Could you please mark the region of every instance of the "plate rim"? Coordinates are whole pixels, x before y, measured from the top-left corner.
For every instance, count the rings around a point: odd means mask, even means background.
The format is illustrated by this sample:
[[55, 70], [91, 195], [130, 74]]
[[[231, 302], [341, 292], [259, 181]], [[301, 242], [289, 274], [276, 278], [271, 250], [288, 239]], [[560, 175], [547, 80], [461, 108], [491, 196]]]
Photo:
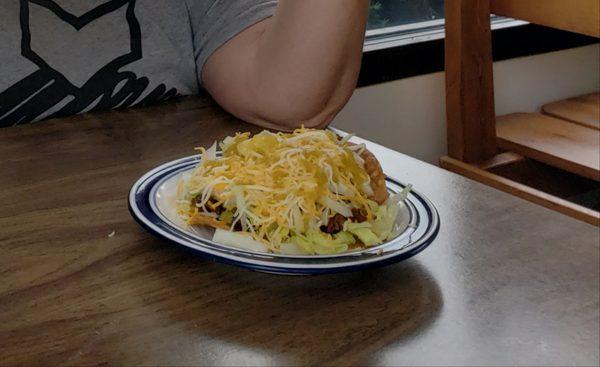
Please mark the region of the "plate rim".
[[[344, 257], [302, 257], [280, 256], [275, 257], [268, 253], [264, 254], [236, 249], [225, 246], [227, 250], [212, 248], [215, 243], [206, 239], [200, 238], [196, 240], [207, 247], [201, 247], [194, 243], [166, 231], [156, 224], [138, 207], [137, 200], [140, 189], [148, 194], [143, 201], [150, 207], [150, 193], [160, 180], [160, 178], [168, 173], [160, 174], [170, 168], [178, 166], [183, 163], [196, 164], [200, 161], [200, 155], [191, 155], [164, 163], [148, 171], [132, 184], [128, 197], [128, 206], [131, 216], [146, 230], [157, 237], [192, 251], [196, 254], [226, 263], [260, 271], [282, 274], [315, 274], [341, 272], [376, 266], [382, 266], [412, 257], [430, 245], [437, 236], [440, 226], [440, 220], [438, 210], [429, 199], [415, 190], [410, 191], [422, 203], [424, 208], [429, 214], [429, 224], [424, 233], [415, 241], [399, 249], [393, 250], [386, 254], [370, 253], [350, 253], [344, 254], [351, 260], [333, 263], [305, 263], [301, 264], [290, 262], [281, 263], [265, 261], [274, 258], [281, 260], [312, 260], [339, 259]], [[406, 185], [386, 175], [386, 180], [400, 187], [405, 187]], [[168, 227], [175, 228], [172, 224], [166, 222], [151, 208], [154, 216]], [[154, 182], [150, 187], [143, 187], [152, 177]], [[351, 257], [357, 257], [357, 255], [370, 256], [352, 261]], [[244, 254], [235, 255], [240, 252], [246, 252]], [[393, 240], [386, 245], [392, 245]]]

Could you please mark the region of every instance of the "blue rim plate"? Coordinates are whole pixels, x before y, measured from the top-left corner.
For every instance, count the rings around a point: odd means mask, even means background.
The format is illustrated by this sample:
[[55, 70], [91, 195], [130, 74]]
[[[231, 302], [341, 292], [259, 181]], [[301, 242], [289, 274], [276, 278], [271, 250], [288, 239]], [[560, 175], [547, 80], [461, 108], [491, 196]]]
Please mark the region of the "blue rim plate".
[[[131, 214], [138, 223], [155, 236], [186, 248], [197, 254], [209, 259], [253, 270], [278, 274], [299, 275], [310, 275], [354, 271], [372, 267], [381, 266], [401, 261], [413, 256], [427, 247], [437, 236], [440, 221], [437, 211], [431, 202], [417, 191], [411, 190], [405, 202], [404, 213], [404, 231], [395, 238], [387, 242], [370, 248], [329, 255], [288, 255], [257, 252], [219, 244], [212, 241], [212, 236], [207, 229], [199, 230], [187, 226], [165, 210], [165, 189], [174, 187], [173, 183], [183, 174], [193, 169], [200, 162], [200, 157], [196, 155], [169, 162], [150, 171], [143, 176], [132, 186], [129, 196], [129, 209]], [[386, 177], [386, 186], [391, 193], [399, 192], [405, 185]]]

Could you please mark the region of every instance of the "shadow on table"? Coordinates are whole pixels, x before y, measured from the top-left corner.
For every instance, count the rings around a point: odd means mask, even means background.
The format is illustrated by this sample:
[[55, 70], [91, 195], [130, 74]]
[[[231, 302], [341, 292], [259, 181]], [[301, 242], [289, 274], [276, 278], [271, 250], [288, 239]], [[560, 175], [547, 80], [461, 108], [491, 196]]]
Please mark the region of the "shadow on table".
[[[186, 311], [175, 310], [168, 316], [188, 325], [193, 331], [221, 340], [221, 353], [234, 354], [242, 350], [249, 350], [268, 355], [275, 360], [291, 363], [317, 363], [372, 360], [375, 352], [386, 345], [410, 340], [426, 330], [438, 316], [443, 305], [442, 295], [433, 277], [415, 259], [383, 268], [350, 273], [308, 277], [279, 276], [259, 273], [220, 264], [207, 263], [192, 257], [184, 259], [187, 276], [185, 282], [177, 281], [178, 276], [168, 278], [173, 291], [190, 298], [197, 297]], [[230, 355], [226, 360], [232, 364], [251, 363]], [[219, 364], [219, 356], [214, 356], [212, 363]], [[195, 268], [189, 273], [189, 264]]]

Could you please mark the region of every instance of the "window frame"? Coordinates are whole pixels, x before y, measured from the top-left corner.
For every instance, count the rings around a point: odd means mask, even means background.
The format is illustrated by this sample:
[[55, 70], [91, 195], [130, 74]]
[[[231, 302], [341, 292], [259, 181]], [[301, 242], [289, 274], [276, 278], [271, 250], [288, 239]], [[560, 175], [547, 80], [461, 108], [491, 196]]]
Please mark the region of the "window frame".
[[[444, 71], [444, 18], [428, 21], [396, 26], [367, 30], [363, 50], [363, 62], [357, 86], [361, 87], [432, 73]], [[599, 39], [592, 37], [532, 24], [524, 21], [503, 17], [491, 16], [493, 60], [497, 61], [578, 47], [598, 43]]]
[[[423, 42], [445, 38], [445, 19], [436, 19], [434, 20], [426, 21], [396, 26], [386, 27], [367, 30], [364, 45], [363, 52], [368, 52], [380, 49], [400, 46], [418, 42]], [[528, 22], [504, 17], [495, 16], [491, 15], [491, 26], [492, 30], [518, 26], [528, 24]]]

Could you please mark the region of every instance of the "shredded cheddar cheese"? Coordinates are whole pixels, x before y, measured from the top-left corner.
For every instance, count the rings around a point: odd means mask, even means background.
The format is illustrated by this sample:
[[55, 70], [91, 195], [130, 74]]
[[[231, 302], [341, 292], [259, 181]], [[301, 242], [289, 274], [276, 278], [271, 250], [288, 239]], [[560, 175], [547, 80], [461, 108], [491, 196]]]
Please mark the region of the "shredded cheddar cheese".
[[[363, 146], [348, 144], [347, 139], [340, 139], [333, 132], [301, 128], [291, 133], [273, 133], [265, 131], [251, 137], [249, 133], [239, 133], [232, 137], [227, 137], [220, 145], [221, 155], [217, 157], [215, 145], [209, 149], [200, 148], [201, 160], [189, 178], [180, 182], [179, 214], [188, 220], [199, 213], [228, 222], [232, 231], [235, 226], [239, 226], [256, 240], [265, 243], [270, 251], [277, 251], [282, 242], [288, 241], [293, 234], [302, 234], [310, 230], [317, 230], [328, 222], [337, 212], [345, 217], [352, 217], [352, 209], [357, 208], [363, 209], [369, 221], [374, 217], [374, 203], [367, 198], [372, 194], [369, 176], [365, 170], [359, 153]], [[223, 206], [224, 213], [217, 215], [214, 209]]]

